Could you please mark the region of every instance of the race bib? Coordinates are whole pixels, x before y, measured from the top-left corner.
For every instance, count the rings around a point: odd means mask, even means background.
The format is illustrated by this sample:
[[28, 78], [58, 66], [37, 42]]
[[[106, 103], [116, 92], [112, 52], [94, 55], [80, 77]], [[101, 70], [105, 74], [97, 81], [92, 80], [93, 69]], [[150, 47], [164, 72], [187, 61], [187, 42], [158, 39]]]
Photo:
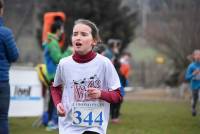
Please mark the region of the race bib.
[[100, 126], [98, 127], [102, 126], [102, 125], [104, 121], [104, 103], [100, 102], [74, 102], [72, 106], [72, 115], [73, 125], [89, 127]]

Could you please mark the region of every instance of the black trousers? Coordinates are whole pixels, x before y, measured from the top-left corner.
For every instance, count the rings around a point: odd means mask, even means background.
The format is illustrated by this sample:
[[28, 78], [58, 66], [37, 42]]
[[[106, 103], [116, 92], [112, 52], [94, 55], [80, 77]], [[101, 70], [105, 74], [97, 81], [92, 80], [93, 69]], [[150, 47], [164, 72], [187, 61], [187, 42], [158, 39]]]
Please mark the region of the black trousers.
[[110, 106], [110, 111], [111, 119], [115, 119], [119, 117], [120, 112], [121, 102], [119, 103], [111, 103]]
[[196, 107], [197, 101], [198, 103], [199, 95], [199, 89], [197, 90], [192, 90], [192, 108], [195, 109]]
[[9, 82], [0, 82], [0, 134], [9, 134], [9, 128], [8, 117], [8, 113], [10, 102], [10, 86]]

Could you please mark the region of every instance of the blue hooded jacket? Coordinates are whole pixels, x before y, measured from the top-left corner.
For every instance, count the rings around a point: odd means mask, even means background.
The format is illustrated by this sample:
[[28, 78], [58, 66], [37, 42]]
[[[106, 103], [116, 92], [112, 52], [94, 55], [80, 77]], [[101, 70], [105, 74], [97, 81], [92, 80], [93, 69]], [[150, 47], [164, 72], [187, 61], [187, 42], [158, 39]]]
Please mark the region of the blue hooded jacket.
[[19, 55], [18, 49], [17, 49], [15, 41], [13, 35], [12, 31], [8, 28], [4, 26], [3, 19], [4, 18], [0, 17], [0, 82], [9, 81], [9, 71], [11, 63], [16, 61], [18, 59]]
[[197, 69], [199, 69], [200, 71], [200, 63], [198, 62], [192, 62], [188, 67], [185, 75], [185, 79], [189, 81], [190, 81], [190, 85], [192, 90], [195, 90], [200, 89], [200, 75], [193, 75], [193, 71]]

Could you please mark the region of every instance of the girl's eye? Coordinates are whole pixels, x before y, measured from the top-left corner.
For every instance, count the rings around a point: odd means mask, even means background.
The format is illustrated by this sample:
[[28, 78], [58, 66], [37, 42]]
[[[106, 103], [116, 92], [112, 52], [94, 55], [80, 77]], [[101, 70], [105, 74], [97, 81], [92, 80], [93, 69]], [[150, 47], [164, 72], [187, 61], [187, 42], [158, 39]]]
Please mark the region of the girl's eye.
[[78, 34], [78, 32], [75, 32], [71, 35], [73, 36], [77, 36]]
[[85, 32], [77, 33], [79, 32], [75, 32], [71, 35], [74, 36], [79, 36], [77, 35], [84, 36], [88, 36], [90, 34]]
[[85, 32], [81, 33], [82, 36], [88, 36], [88, 33], [83, 33]]

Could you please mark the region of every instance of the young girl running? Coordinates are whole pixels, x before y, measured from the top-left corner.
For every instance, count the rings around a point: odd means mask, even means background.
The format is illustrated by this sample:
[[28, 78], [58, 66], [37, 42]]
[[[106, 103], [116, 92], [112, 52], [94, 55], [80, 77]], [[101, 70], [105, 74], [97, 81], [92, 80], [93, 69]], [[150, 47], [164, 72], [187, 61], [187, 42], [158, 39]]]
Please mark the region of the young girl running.
[[76, 21], [73, 30], [72, 39], [72, 43], [74, 50], [74, 54], [71, 56], [62, 59], [58, 65], [53, 85], [51, 88], [51, 93], [59, 115], [59, 134], [106, 134], [107, 127], [109, 118], [110, 104], [108, 103], [117, 103], [121, 101], [120, 87], [120, 83], [119, 78], [115, 69], [113, 65], [109, 59], [103, 56], [92, 51], [93, 47], [100, 41], [99, 33], [98, 29], [94, 23], [88, 20], [81, 19]]

